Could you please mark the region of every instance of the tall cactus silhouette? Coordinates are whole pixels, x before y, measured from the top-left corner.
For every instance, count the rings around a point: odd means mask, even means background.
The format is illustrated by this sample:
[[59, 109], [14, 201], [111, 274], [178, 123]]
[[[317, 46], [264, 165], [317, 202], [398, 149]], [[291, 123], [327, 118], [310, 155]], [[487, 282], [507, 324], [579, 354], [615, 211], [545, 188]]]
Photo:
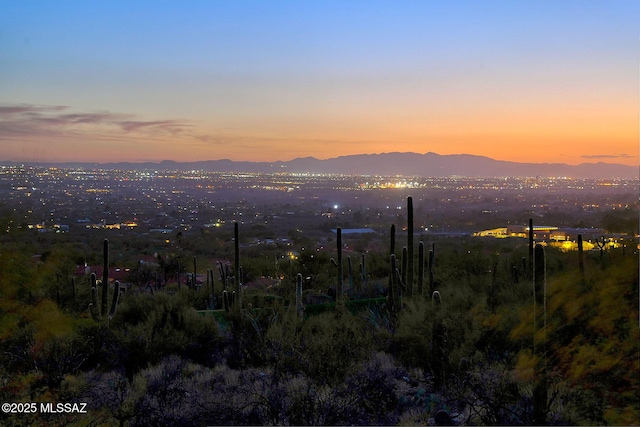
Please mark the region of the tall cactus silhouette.
[[344, 291], [343, 274], [342, 246], [342, 236], [341, 227], [338, 227], [336, 231], [337, 235], [336, 247], [337, 251], [337, 286], [336, 298], [341, 299]]
[[242, 302], [241, 275], [241, 271], [239, 255], [239, 237], [238, 222], [234, 222], [234, 279], [235, 291], [236, 295], [235, 297], [234, 304], [237, 303], [237, 308], [242, 308]]
[[584, 267], [584, 258], [583, 243], [583, 239], [581, 234], [578, 234], [577, 244], [578, 248], [579, 272], [580, 270], [581, 277], [583, 281], [585, 272]]
[[395, 254], [392, 253], [390, 256], [390, 264], [389, 279], [388, 296], [387, 296], [389, 307], [389, 312], [392, 320], [395, 321], [397, 315], [400, 309], [400, 305], [401, 305], [398, 293], [397, 284], [398, 280], [400, 279]]
[[102, 285], [101, 312], [102, 314], [106, 314], [108, 307], [108, 298], [109, 276], [109, 240], [105, 238], [103, 242], [103, 266]]
[[395, 252], [395, 226], [393, 223], [390, 228], [390, 244], [389, 251], [390, 259], [390, 267], [388, 280], [388, 284], [389, 292], [391, 293], [394, 281], [395, 271], [396, 267], [395, 265], [396, 261]]
[[535, 244], [534, 263], [534, 329], [533, 350], [539, 361], [537, 368], [537, 382], [534, 389], [533, 400], [533, 421], [535, 425], [542, 425], [546, 424], [548, 389], [547, 381], [546, 340], [546, 264], [544, 247], [540, 244]]
[[366, 286], [367, 278], [366, 266], [365, 259], [365, 255], [364, 252], [361, 256], [361, 261], [360, 265], [361, 277], [360, 283], [357, 290], [360, 291]]
[[533, 221], [532, 217], [529, 219], [528, 236], [528, 277], [532, 277], [533, 271], [534, 244]]
[[230, 307], [229, 294], [227, 290], [223, 290], [222, 295], [223, 305], [225, 312], [229, 312], [230, 311]]
[[390, 255], [393, 254], [395, 254], [395, 234], [396, 228], [394, 224], [392, 224], [390, 228]]
[[226, 265], [223, 265], [222, 261], [218, 261], [218, 270], [220, 278], [222, 284], [222, 288], [223, 292], [227, 290], [228, 282], [228, 277], [227, 272]]
[[435, 243], [432, 244], [432, 249], [429, 250], [428, 259], [429, 282], [429, 289], [431, 294], [436, 291], [435, 286], [434, 268], [435, 256]]
[[109, 283], [109, 272], [108, 268], [109, 260], [109, 244], [108, 239], [104, 239], [103, 244], [103, 267], [102, 284], [101, 301], [98, 301], [97, 277], [95, 273], [91, 273], [91, 302], [89, 305], [89, 309], [91, 316], [94, 320], [98, 321], [106, 317], [110, 320], [115, 314], [119, 300], [120, 282], [116, 280], [114, 284], [114, 289], [111, 307], [109, 311], [108, 297]]
[[197, 274], [197, 260], [195, 254], [193, 257], [193, 267], [192, 286], [194, 290], [197, 290], [198, 289], [197, 282], [197, 278], [196, 280]]
[[420, 240], [418, 247], [418, 284], [417, 291], [419, 296], [422, 297], [424, 294], [424, 275], [425, 263], [424, 242]]
[[407, 258], [407, 268], [405, 285], [407, 290], [407, 294], [409, 297], [413, 297], [414, 275], [414, 223], [413, 200], [410, 195], [407, 199], [407, 216], [408, 220], [407, 225], [407, 251], [408, 249]]
[[602, 261], [603, 257], [604, 251], [606, 245], [604, 236], [601, 236], [601, 239], [596, 239], [596, 243], [600, 251], [600, 258]]
[[109, 313], [109, 319], [112, 319], [115, 314], [117, 308], [119, 297], [120, 283], [117, 279], [114, 283], [114, 289], [112, 301], [111, 306]]
[[407, 277], [408, 267], [408, 249], [405, 245], [402, 249], [401, 268], [401, 280], [402, 284], [406, 287], [408, 287], [407, 283], [408, 279]]
[[92, 273], [90, 278], [91, 282], [91, 303], [89, 304], [89, 308], [91, 316], [96, 321], [101, 319], [100, 309], [97, 308], [102, 306], [98, 303], [97, 282], [96, 274]]
[[207, 278], [208, 286], [209, 286], [208, 290], [210, 293], [210, 295], [215, 295], [215, 283], [213, 270], [214, 269], [210, 268], [207, 271]]

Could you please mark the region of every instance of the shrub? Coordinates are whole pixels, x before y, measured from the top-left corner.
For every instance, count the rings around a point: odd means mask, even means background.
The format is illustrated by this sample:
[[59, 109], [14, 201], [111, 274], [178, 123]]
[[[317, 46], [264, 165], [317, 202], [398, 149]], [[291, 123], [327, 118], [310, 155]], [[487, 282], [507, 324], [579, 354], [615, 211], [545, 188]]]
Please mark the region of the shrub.
[[214, 364], [219, 356], [221, 341], [217, 325], [212, 319], [199, 316], [195, 310], [189, 306], [186, 298], [181, 296], [182, 292], [173, 296], [163, 293], [141, 294], [128, 297], [119, 309], [111, 324], [111, 328], [115, 335], [121, 366], [126, 367], [129, 379], [141, 369], [159, 362], [164, 357], [172, 354], [181, 355], [189, 359], [207, 364]]

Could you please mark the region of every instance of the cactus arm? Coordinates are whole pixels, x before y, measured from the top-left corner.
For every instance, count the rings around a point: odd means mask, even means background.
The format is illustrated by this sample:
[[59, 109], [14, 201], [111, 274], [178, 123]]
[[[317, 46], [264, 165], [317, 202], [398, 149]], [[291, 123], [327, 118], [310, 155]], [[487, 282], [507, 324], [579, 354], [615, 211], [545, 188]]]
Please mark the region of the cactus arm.
[[89, 304], [89, 308], [91, 316], [95, 321], [99, 321], [101, 316], [100, 317], [99, 308], [97, 286], [97, 281], [96, 274], [92, 272], [91, 277], [91, 303]]
[[367, 278], [366, 271], [365, 256], [364, 252], [361, 256], [361, 266], [360, 264], [361, 270], [361, 278], [360, 285], [358, 289], [359, 291], [363, 289], [366, 284]]
[[194, 267], [193, 274], [193, 282], [192, 284], [194, 289], [197, 289], [197, 282], [196, 278], [197, 272], [197, 262], [195, 254], [193, 257], [193, 269]]
[[435, 243], [430, 251], [429, 249], [428, 259], [429, 265], [428, 264], [429, 272], [429, 279], [430, 293], [432, 294], [436, 291], [435, 286], [434, 272], [433, 269], [435, 258]]
[[242, 305], [241, 296], [241, 278], [239, 254], [239, 227], [238, 222], [234, 222], [234, 282], [237, 301], [237, 305], [240, 309]]
[[223, 303], [225, 312], [229, 312], [230, 311], [230, 307], [229, 296], [227, 290], [225, 289], [222, 294], [223, 298]]
[[583, 243], [583, 239], [581, 234], [578, 234], [577, 244], [578, 246], [579, 269], [583, 282], [584, 280], [584, 258]]
[[409, 297], [413, 296], [414, 267], [414, 221], [413, 202], [412, 197], [408, 197], [407, 200], [408, 221], [407, 226], [407, 236], [408, 260], [407, 265], [406, 280], [405, 284], [407, 289], [407, 293]]
[[112, 302], [109, 314], [109, 320], [111, 320], [115, 314], [117, 307], [119, 299], [120, 282], [116, 280], [114, 284], [114, 289]]
[[418, 287], [417, 291], [420, 297], [422, 297], [424, 290], [424, 243], [420, 240], [418, 247]]
[[218, 261], [218, 268], [221, 282], [223, 286], [223, 291], [226, 290], [226, 278], [225, 271], [223, 265], [221, 261]]
[[392, 224], [390, 230], [390, 255], [393, 254], [395, 254], [395, 224]]
[[103, 245], [103, 267], [102, 290], [102, 297], [100, 315], [107, 315], [108, 305], [108, 299], [109, 277], [109, 240], [104, 238]]
[[405, 245], [402, 249], [401, 270], [401, 283], [405, 288], [406, 289], [407, 282], [408, 262], [408, 249]]
[[531, 218], [529, 219], [528, 236], [528, 254], [529, 260], [528, 258], [529, 268], [529, 277], [531, 277], [533, 273], [534, 250], [534, 242], [533, 223], [533, 219]]
[[343, 275], [342, 252], [342, 238], [341, 227], [338, 227], [336, 231], [337, 235], [337, 244], [336, 242], [337, 248], [337, 293], [336, 298], [341, 300], [344, 291], [343, 286]]

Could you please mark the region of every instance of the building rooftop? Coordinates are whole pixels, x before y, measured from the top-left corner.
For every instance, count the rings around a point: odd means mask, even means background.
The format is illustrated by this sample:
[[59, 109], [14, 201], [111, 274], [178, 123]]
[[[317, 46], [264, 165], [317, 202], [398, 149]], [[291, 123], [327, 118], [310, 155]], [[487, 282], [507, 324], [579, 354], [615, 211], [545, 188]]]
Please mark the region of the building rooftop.
[[[341, 233], [344, 234], [360, 234], [375, 233], [375, 230], [374, 230], [370, 228], [350, 228], [348, 229], [341, 229]], [[334, 233], [337, 233], [337, 229], [330, 230]]]

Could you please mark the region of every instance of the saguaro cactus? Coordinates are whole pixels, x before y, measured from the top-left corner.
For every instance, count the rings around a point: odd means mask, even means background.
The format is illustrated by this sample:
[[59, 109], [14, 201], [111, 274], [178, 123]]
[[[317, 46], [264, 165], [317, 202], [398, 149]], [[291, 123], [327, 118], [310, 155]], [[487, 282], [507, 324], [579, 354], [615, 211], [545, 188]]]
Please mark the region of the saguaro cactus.
[[360, 270], [361, 272], [361, 278], [359, 286], [357, 290], [360, 291], [366, 286], [367, 278], [366, 268], [365, 259], [365, 255], [364, 252], [361, 256]]
[[401, 281], [404, 286], [407, 287], [408, 278], [407, 274], [408, 270], [408, 249], [405, 245], [402, 249], [401, 268]]
[[393, 254], [395, 254], [395, 232], [396, 228], [394, 224], [392, 224], [390, 230], [390, 255]]
[[539, 360], [537, 368], [537, 382], [534, 389], [533, 398], [533, 421], [535, 425], [542, 425], [546, 424], [548, 388], [547, 383], [546, 346], [546, 271], [544, 247], [537, 243], [535, 247], [534, 262], [534, 328], [533, 351]]
[[604, 236], [601, 236], [601, 239], [597, 239], [596, 242], [597, 245], [600, 251], [600, 258], [602, 261], [604, 250], [606, 245]]
[[[216, 294], [215, 278], [214, 273], [214, 269], [212, 268], [210, 269], [211, 291], [211, 300], [215, 307], [218, 307], [217, 299]], [[222, 306], [222, 300], [221, 299], [218, 306]]]
[[[91, 316], [94, 320], [99, 321], [108, 315], [108, 319], [111, 320], [115, 314], [119, 299], [120, 282], [116, 280], [114, 284], [114, 289], [111, 307], [109, 312], [101, 310], [102, 306], [98, 301], [97, 281], [97, 277], [95, 273], [91, 273], [91, 299], [92, 301], [89, 305], [89, 309]], [[103, 290], [105, 287], [104, 282], [103, 284]], [[106, 286], [108, 289], [108, 284]]]
[[193, 276], [192, 285], [194, 290], [198, 290], [197, 281], [196, 276], [197, 278], [197, 260], [195, 254], [193, 257]]
[[578, 234], [577, 244], [578, 248], [578, 249], [579, 271], [583, 280], [584, 280], [584, 258], [583, 243], [583, 239], [581, 234]]
[[407, 199], [407, 216], [408, 220], [407, 225], [407, 250], [408, 248], [407, 268], [405, 285], [407, 289], [407, 294], [409, 297], [413, 297], [414, 273], [414, 222], [413, 201], [410, 195]]
[[229, 294], [228, 293], [226, 289], [224, 290], [223, 291], [222, 295], [224, 310], [227, 312], [231, 311], [230, 310]]
[[101, 313], [106, 314], [108, 309], [108, 297], [109, 275], [109, 241], [105, 238], [103, 242], [103, 264], [102, 287], [101, 309]]
[[424, 296], [423, 295], [424, 289], [424, 268], [425, 264], [424, 263], [425, 259], [424, 252], [424, 242], [420, 241], [418, 247], [418, 287], [417, 291], [420, 297]]
[[434, 268], [435, 256], [435, 243], [433, 243], [432, 248], [429, 252], [428, 257], [429, 280], [429, 288], [431, 294], [436, 291], [435, 286]]
[[91, 282], [91, 298], [92, 302], [89, 304], [89, 308], [91, 316], [94, 320], [100, 320], [101, 318], [99, 307], [102, 306], [98, 303], [97, 284], [97, 278], [95, 273], [92, 273], [90, 278]]
[[227, 291], [228, 281], [229, 283], [228, 265], [224, 264], [220, 261], [218, 261], [218, 269], [222, 286], [223, 291]]
[[239, 236], [238, 223], [234, 221], [234, 281], [236, 296], [236, 300], [238, 308], [241, 308], [242, 304], [241, 289], [241, 280], [240, 276], [241, 272], [240, 270], [239, 251]]
[[120, 285], [119, 281], [115, 281], [111, 309], [109, 310], [108, 298], [109, 284], [109, 244], [108, 239], [104, 239], [103, 244], [103, 264], [102, 289], [100, 301], [98, 301], [97, 277], [95, 273], [91, 273], [91, 302], [89, 305], [89, 310], [92, 317], [96, 321], [100, 320], [104, 317], [108, 317], [110, 320], [114, 315], [118, 305]]
[[342, 252], [342, 238], [341, 227], [338, 227], [336, 231], [337, 233], [337, 244], [336, 242], [337, 250], [337, 287], [336, 298], [338, 299], [342, 298], [343, 292], [344, 291], [343, 286], [343, 275]]
[[109, 319], [112, 319], [115, 314], [117, 307], [118, 303], [120, 286], [120, 283], [117, 279], [114, 283], [114, 289], [112, 302], [110, 311], [109, 312]]
[[534, 243], [533, 223], [533, 219], [529, 218], [528, 237], [528, 269], [529, 277], [531, 277], [533, 270]]
[[514, 284], [518, 284], [519, 283], [518, 270], [516, 265], [512, 263], [511, 268], [513, 282]]

